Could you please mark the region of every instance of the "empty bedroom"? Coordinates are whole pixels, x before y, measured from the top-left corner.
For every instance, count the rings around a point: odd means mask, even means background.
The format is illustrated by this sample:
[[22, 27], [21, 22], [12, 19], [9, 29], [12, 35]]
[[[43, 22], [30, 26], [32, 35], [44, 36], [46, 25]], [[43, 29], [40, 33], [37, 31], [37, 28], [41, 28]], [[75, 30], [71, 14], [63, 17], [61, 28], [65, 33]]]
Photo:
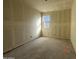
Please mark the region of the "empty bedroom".
[[4, 59], [76, 59], [76, 0], [3, 0], [3, 55]]

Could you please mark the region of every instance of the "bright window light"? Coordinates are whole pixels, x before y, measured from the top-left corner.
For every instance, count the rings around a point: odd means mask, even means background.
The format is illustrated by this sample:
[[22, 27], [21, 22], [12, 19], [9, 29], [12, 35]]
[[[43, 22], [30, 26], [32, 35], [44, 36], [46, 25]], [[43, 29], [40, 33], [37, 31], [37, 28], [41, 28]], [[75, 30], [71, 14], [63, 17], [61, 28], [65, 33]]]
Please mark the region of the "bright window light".
[[49, 28], [50, 20], [50, 16], [43, 16], [43, 20], [44, 26], [45, 28]]

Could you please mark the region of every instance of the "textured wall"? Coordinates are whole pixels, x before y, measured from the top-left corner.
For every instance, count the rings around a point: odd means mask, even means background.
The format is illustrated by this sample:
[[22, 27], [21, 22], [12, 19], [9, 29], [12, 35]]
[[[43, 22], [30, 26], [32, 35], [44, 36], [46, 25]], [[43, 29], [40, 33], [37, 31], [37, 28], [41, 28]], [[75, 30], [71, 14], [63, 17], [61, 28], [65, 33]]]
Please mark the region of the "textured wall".
[[50, 16], [50, 18], [49, 27], [47, 28], [46, 29], [43, 21], [43, 17], [42, 20], [42, 28], [43, 36], [53, 37], [58, 38], [70, 39], [70, 28], [71, 24], [70, 26], [71, 20], [70, 22], [71, 10], [69, 9], [65, 10], [63, 10], [50, 12], [44, 13], [41, 15], [46, 16]]
[[4, 7], [3, 5], [4, 11], [3, 15], [4, 13], [3, 18], [4, 18], [3, 23], [4, 21], [3, 26], [4, 30], [3, 31], [3, 36], [4, 40], [3, 38], [4, 45], [4, 49], [3, 47], [4, 51], [4, 52], [8, 51], [14, 48], [27, 42], [36, 38], [40, 36], [41, 24], [41, 17], [40, 13], [36, 10], [32, 8], [31, 8], [25, 4], [26, 3], [22, 0], [5, 0], [3, 1], [4, 3]]
[[76, 0], [73, 0], [72, 10], [71, 21], [71, 41], [76, 52]]

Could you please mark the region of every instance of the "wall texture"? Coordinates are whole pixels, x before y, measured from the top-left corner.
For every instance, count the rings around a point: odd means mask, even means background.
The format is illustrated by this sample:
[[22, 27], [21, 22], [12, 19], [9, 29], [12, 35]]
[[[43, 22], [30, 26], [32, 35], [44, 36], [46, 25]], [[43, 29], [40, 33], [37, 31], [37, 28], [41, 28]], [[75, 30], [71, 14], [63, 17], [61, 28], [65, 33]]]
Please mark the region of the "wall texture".
[[49, 16], [50, 18], [49, 26], [50, 27], [46, 28], [45, 27], [43, 19], [43, 16], [42, 19], [42, 28], [43, 36], [53, 37], [57, 38], [61, 38], [64, 39], [62, 38], [66, 39], [70, 39], [70, 28], [71, 24], [70, 26], [71, 22], [71, 10], [69, 9], [65, 10], [63, 10], [50, 12], [45, 13], [41, 14], [44, 16]]
[[4, 4], [3, 9], [4, 7], [3, 20], [4, 18], [3, 23], [4, 21], [3, 26], [4, 30], [3, 31], [3, 43], [4, 41], [3, 48], [4, 50], [3, 51], [5, 52], [10, 50], [27, 42], [36, 38], [40, 36], [41, 24], [41, 17], [40, 12], [34, 9], [29, 7], [30, 6], [27, 6], [23, 0], [4, 0], [3, 2]]
[[71, 13], [72, 11], [71, 20], [71, 41], [76, 52], [76, 0], [73, 0], [72, 9]]

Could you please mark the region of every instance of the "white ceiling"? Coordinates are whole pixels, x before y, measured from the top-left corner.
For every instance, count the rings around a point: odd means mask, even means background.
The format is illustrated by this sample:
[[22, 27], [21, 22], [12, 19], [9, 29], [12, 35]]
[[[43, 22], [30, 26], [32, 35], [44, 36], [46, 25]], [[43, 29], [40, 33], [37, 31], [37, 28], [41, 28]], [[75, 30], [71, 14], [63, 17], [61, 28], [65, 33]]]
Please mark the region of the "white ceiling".
[[41, 12], [46, 12], [58, 10], [67, 9], [71, 8], [72, 2], [72, 0], [48, 0], [46, 3], [45, 0], [25, 0], [25, 1], [27, 4]]

